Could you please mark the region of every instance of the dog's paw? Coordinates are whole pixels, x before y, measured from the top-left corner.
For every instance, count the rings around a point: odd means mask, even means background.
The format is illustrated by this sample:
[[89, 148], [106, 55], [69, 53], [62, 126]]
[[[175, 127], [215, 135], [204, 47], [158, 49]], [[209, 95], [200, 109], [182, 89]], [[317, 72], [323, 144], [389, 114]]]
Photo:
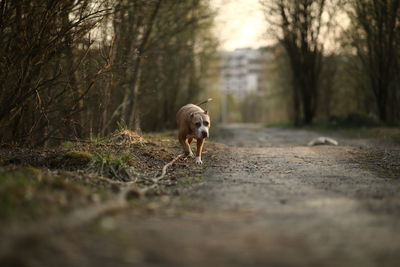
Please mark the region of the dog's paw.
[[203, 163], [200, 157], [196, 157], [195, 162], [196, 164], [201, 165]]
[[194, 158], [194, 155], [192, 151], [190, 151], [190, 153], [185, 156], [188, 158]]

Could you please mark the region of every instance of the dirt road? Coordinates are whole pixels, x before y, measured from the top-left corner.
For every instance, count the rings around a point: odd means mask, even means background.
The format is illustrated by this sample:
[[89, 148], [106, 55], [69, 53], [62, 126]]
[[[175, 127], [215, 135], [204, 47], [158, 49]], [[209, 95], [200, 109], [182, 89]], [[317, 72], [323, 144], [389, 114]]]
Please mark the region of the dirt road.
[[[77, 232], [51, 239], [49, 247], [69, 247], [68, 254], [53, 249], [56, 261], [59, 254], [63, 258], [61, 266], [94, 266], [100, 263], [104, 266], [331, 266], [400, 266], [400, 180], [391, 178], [370, 170], [358, 161], [359, 147], [372, 144], [367, 140], [352, 140], [339, 138], [339, 146], [322, 146], [308, 147], [304, 145], [319, 134], [301, 130], [268, 129], [253, 125], [231, 125], [223, 128], [218, 141], [228, 144], [226, 148], [205, 154], [204, 180], [181, 190], [179, 196], [173, 197], [160, 209], [155, 208], [151, 214], [133, 209], [125, 213], [100, 219], [91, 231], [84, 227]], [[39, 263], [51, 266], [51, 261], [40, 259]], [[35, 252], [35, 257], [41, 253], [46, 257], [43, 249]]]

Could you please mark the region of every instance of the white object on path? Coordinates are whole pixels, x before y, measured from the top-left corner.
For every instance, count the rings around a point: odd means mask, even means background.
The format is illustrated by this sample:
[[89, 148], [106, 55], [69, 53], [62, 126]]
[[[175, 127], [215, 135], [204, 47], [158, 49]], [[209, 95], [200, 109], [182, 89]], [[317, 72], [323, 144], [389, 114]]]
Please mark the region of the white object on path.
[[319, 137], [315, 139], [314, 139], [308, 143], [308, 146], [325, 145], [333, 145], [337, 146], [338, 144], [339, 143], [335, 140], [331, 138], [327, 137]]

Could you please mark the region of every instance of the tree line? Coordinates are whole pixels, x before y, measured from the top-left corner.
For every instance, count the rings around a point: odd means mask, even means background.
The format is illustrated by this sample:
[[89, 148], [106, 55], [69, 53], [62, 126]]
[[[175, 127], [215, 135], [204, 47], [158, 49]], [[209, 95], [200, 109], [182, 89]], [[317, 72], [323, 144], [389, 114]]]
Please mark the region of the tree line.
[[[0, 0], [0, 143], [11, 143], [34, 146], [50, 144], [62, 140], [105, 136], [122, 126], [135, 130], [155, 131], [174, 127], [174, 113], [183, 104], [196, 101], [205, 90], [207, 77], [217, 49], [217, 42], [212, 30], [215, 11], [211, 8], [209, 0], [78, 0]], [[328, 117], [332, 115], [333, 103], [338, 108], [345, 107], [353, 97], [357, 109], [375, 113], [383, 123], [399, 123], [400, 116], [400, 0], [369, 0], [365, 1], [345, 0], [261, 0], [274, 38], [286, 50], [285, 59], [276, 61], [281, 65], [287, 62], [287, 67], [280, 68], [291, 75], [289, 100], [292, 120], [295, 125], [311, 124], [323, 113]], [[340, 28], [339, 49], [327, 47], [326, 37]], [[338, 16], [345, 14], [350, 26], [344, 27]]]
[[173, 126], [176, 109], [185, 103], [194, 101], [204, 89], [203, 78], [207, 71], [207, 65], [216, 48], [216, 40], [211, 33], [214, 14], [208, 1], [200, 0], [175, 1], [167, 0], [0, 0], [0, 142], [35, 146], [48, 144], [58, 140], [105, 136], [119, 127], [128, 127], [132, 129], [158, 130]]
[[[340, 99], [335, 101], [348, 103], [348, 98], [354, 97], [351, 92], [356, 91], [357, 98], [361, 99], [358, 109], [367, 111], [376, 114], [382, 123], [400, 123], [400, 0], [369, 0], [365, 1], [347, 0], [261, 0], [273, 37], [285, 48], [291, 78], [290, 91], [291, 118], [295, 125], [311, 124], [320, 112], [325, 112], [329, 115], [335, 96], [339, 95]], [[342, 44], [338, 50], [327, 47], [327, 39], [330, 34], [340, 29], [341, 35], [335, 41]], [[349, 20], [349, 26], [344, 26], [345, 19]]]

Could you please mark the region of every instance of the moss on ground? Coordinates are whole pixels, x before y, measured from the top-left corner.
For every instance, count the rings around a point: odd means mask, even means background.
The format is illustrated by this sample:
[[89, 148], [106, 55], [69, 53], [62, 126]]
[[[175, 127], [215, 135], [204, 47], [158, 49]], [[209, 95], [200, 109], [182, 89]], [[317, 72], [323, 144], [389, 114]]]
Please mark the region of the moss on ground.
[[67, 179], [61, 176], [52, 174], [48, 170], [30, 167], [18, 166], [11, 165], [11, 166], [0, 167], [0, 217], [2, 220], [11, 219], [33, 219], [54, 214], [68, 210], [74, 206], [86, 203], [90, 198], [93, 193], [91, 190], [77, 183]]
[[76, 151], [72, 150], [67, 152], [63, 155], [58, 156], [52, 160], [51, 165], [51, 167], [56, 168], [68, 168], [66, 169], [78, 168], [86, 166], [91, 161], [93, 157], [90, 153], [82, 151]]

